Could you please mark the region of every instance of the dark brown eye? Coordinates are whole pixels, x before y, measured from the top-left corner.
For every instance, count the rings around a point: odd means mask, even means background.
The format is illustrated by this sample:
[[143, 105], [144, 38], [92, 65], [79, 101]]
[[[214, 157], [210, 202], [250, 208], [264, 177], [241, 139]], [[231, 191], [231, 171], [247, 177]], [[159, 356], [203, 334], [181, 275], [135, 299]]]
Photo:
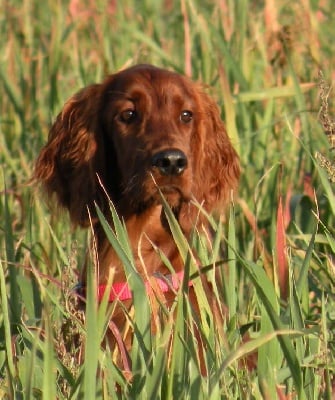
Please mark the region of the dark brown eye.
[[180, 115], [180, 120], [184, 123], [188, 123], [193, 119], [193, 115], [192, 111], [187, 110], [183, 110]]
[[136, 111], [132, 109], [127, 109], [123, 111], [122, 111], [119, 116], [120, 120], [125, 123], [130, 123], [135, 119], [136, 115]]

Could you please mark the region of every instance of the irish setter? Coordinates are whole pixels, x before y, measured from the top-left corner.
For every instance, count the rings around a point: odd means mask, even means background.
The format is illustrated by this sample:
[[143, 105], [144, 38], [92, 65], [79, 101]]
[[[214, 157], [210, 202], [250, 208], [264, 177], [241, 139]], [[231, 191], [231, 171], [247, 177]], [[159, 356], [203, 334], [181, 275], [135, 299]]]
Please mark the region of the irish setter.
[[[207, 212], [222, 212], [237, 186], [240, 171], [238, 157], [228, 137], [217, 106], [200, 85], [174, 72], [148, 65], [138, 65], [109, 76], [101, 83], [88, 86], [69, 99], [50, 130], [48, 141], [42, 150], [36, 163], [35, 178], [41, 182], [49, 196], [55, 195], [58, 204], [67, 209], [74, 224], [86, 227], [92, 225], [97, 254], [99, 287], [104, 287], [112, 270], [113, 284], [109, 300], [123, 300], [131, 297], [122, 265], [104, 233], [96, 211], [96, 204], [110, 221], [110, 200], [126, 225], [137, 269], [143, 280], [156, 275], [171, 277], [171, 273], [162, 260], [157, 248], [163, 252], [175, 269], [176, 275], [169, 279], [171, 285], [176, 288], [183, 269], [183, 263], [171, 234], [162, 206], [162, 194], [177, 218], [185, 236], [189, 235], [194, 224], [205, 223], [195, 203], [200, 203]], [[158, 278], [162, 292], [169, 291], [169, 284]]]

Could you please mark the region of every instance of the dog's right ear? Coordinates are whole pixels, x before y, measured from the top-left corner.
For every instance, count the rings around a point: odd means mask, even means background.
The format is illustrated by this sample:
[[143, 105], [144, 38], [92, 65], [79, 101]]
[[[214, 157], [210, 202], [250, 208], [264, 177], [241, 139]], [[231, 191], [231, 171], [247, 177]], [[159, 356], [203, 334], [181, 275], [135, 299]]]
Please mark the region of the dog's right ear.
[[103, 174], [104, 167], [103, 138], [99, 124], [99, 110], [102, 85], [96, 84], [84, 88], [67, 101], [62, 111], [57, 117], [49, 133], [48, 141], [42, 150], [35, 164], [34, 179], [42, 184], [49, 198], [56, 196], [57, 204], [69, 210], [71, 221], [76, 225], [87, 226], [89, 222], [88, 208], [94, 213], [95, 208], [94, 201], [99, 204], [100, 188], [97, 176]]

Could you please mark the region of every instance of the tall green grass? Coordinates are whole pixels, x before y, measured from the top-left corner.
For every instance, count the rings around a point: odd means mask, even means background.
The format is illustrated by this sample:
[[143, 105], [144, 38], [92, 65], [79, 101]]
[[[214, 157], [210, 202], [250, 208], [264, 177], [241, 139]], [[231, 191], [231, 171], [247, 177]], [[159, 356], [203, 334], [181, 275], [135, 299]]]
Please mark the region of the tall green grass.
[[[334, 158], [319, 118], [320, 105], [318, 79], [320, 68], [326, 81], [332, 83], [334, 59], [334, 12], [331, 1], [266, 2], [201, 0], [98, 2], [2, 0], [0, 20], [0, 154], [0, 399], [104, 398], [169, 399], [331, 399], [334, 391], [334, 232], [335, 202], [333, 185], [315, 157], [317, 151], [332, 162]], [[66, 216], [50, 214], [41, 197], [29, 183], [35, 158], [46, 139], [48, 128], [67, 98], [83, 86], [100, 80], [109, 73], [138, 62], [147, 62], [174, 69], [203, 81], [217, 100], [231, 138], [240, 155], [243, 170], [239, 194], [224, 220], [208, 217], [214, 232], [211, 239], [196, 232], [190, 242], [211, 284], [219, 307], [212, 308], [202, 281], [197, 277], [189, 246], [168, 208], [167, 217], [189, 274], [194, 277], [196, 295], [201, 306], [199, 315], [192, 308], [186, 287], [181, 288], [173, 308], [175, 319], [164, 309], [164, 323], [155, 337], [147, 329], [151, 316], [143, 285], [134, 268], [122, 222], [114, 214], [115, 232], [105, 226], [112, 245], [119, 251], [134, 294], [134, 310], [128, 321], [136, 331], [129, 362], [121, 371], [113, 361], [113, 350], [100, 345], [112, 311], [104, 301], [98, 306], [95, 296], [94, 265], [88, 274], [89, 285], [85, 319], [73, 291], [88, 245], [86, 232], [72, 232]], [[207, 375], [200, 373], [199, 348], [203, 348]], [[329, 92], [328, 119], [333, 122], [332, 92]], [[214, 271], [220, 275], [221, 279], [214, 279]], [[127, 381], [125, 371], [134, 378]]]

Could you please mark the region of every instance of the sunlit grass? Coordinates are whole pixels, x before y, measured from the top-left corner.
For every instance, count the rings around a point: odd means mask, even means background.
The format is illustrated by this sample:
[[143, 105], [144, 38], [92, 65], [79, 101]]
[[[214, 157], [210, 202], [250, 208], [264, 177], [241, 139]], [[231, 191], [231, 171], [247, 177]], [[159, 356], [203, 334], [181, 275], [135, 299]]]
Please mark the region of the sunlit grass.
[[[325, 93], [325, 82], [331, 82], [334, 62], [334, 14], [332, 2], [299, 1], [295, 3], [265, 1], [263, 6], [247, 0], [238, 2], [185, 0], [180, 2], [158, 1], [88, 2], [61, 1], [55, 2], [3, 1], [0, 29], [0, 193], [0, 399], [96, 398], [177, 399], [331, 399], [334, 386], [334, 255], [335, 251], [334, 224], [335, 209], [334, 188], [324, 161], [314, 158], [317, 151], [333, 163], [334, 156], [324, 131], [333, 120], [332, 91]], [[37, 154], [46, 139], [48, 128], [65, 101], [82, 86], [99, 81], [109, 73], [137, 62], [149, 62], [185, 73], [204, 82], [221, 107], [227, 130], [240, 155], [243, 170], [239, 195], [224, 218], [209, 218], [213, 231], [211, 239], [196, 231], [191, 241], [195, 257], [205, 270], [219, 308], [213, 309], [200, 279], [194, 278], [200, 313], [195, 313], [189, 301], [187, 288], [181, 288], [173, 308], [175, 319], [167, 315], [156, 337], [147, 329], [150, 322], [150, 307], [142, 282], [134, 269], [122, 222], [114, 215], [115, 232], [106, 226], [109, 239], [122, 259], [134, 294], [134, 309], [130, 320], [136, 332], [127, 375], [113, 361], [113, 350], [100, 345], [112, 312], [105, 303], [96, 303], [94, 264], [88, 274], [89, 286], [85, 320], [74, 291], [88, 245], [85, 232], [73, 232], [66, 216], [50, 214], [41, 196], [28, 184]], [[165, 208], [173, 234], [184, 260], [187, 274], [197, 275], [190, 248], [168, 208]], [[202, 374], [199, 359], [199, 348], [204, 348], [204, 363], [208, 374]], [[326, 81], [318, 85], [320, 68]], [[215, 281], [213, 270], [222, 278]]]

